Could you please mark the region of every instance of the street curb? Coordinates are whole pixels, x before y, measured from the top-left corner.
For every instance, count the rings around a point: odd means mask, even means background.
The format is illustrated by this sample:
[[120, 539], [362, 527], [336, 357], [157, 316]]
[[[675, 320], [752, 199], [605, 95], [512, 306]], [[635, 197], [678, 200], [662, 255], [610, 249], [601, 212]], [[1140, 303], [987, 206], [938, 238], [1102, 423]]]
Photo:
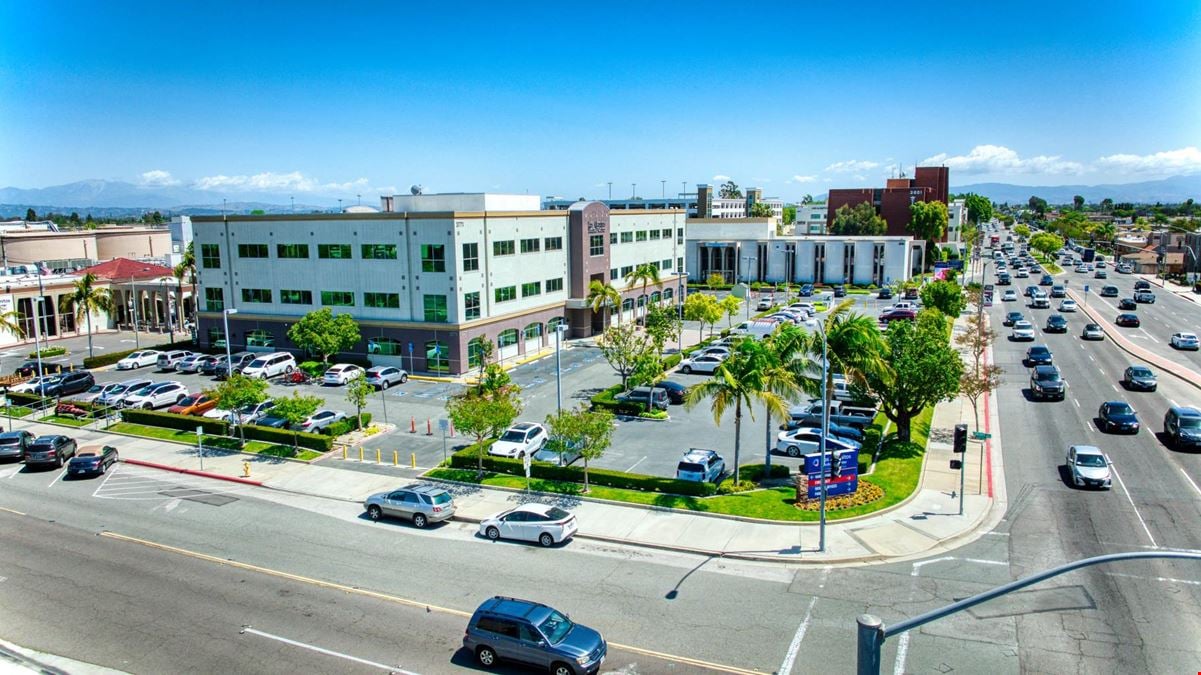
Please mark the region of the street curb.
[[[134, 434], [106, 429], [93, 429], [82, 427], [73, 427], [59, 423], [36, 420], [32, 423], [49, 424], [80, 430], [98, 433], [117, 435], [129, 438], [154, 441], [192, 448], [197, 447], [190, 443]], [[206, 447], [206, 452], [219, 453], [227, 455], [240, 455], [244, 457], [275, 461], [275, 460], [306, 465], [311, 465], [330, 453], [323, 453], [321, 458], [310, 460], [302, 460], [294, 458], [272, 456], [226, 449]]]
[[244, 478], [223, 475], [210, 472], [171, 466], [142, 460], [122, 458], [122, 462], [128, 464], [184, 474], [225, 481], [249, 485], [257, 487], [264, 487], [263, 482]]

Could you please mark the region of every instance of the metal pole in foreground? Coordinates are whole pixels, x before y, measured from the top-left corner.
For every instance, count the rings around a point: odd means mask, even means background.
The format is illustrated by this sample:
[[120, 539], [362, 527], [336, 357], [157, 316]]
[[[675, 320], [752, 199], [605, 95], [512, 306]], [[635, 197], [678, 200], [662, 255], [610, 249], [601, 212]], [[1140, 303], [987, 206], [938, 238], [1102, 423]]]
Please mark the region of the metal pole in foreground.
[[557, 407], [557, 412], [560, 416], [562, 412], [561, 370], [560, 344], [565, 327], [563, 324], [558, 324], [555, 331], [556, 333], [555, 352], [556, 360], [556, 385]]
[[204, 470], [203, 462], [204, 458], [202, 438], [203, 440], [203, 426], [197, 426], [196, 429], [198, 448], [198, 453], [200, 464], [200, 470]]
[[876, 675], [880, 672], [880, 663], [882, 644], [884, 640], [884, 626], [881, 619], [869, 614], [862, 614], [857, 617], [857, 672], [861, 675], [871, 674]]
[[224, 333], [224, 338], [226, 343], [227, 369], [227, 378], [232, 376], [231, 336], [230, 338], [228, 318], [232, 314], [237, 314], [237, 309], [223, 309]]
[[819, 323], [819, 331], [822, 337], [822, 378], [821, 395], [823, 408], [822, 415], [822, 427], [819, 442], [820, 464], [820, 501], [819, 552], [825, 552], [826, 542], [826, 504], [827, 488], [826, 484], [827, 470], [827, 445], [826, 440], [829, 428], [829, 413], [830, 405], [827, 383], [829, 376], [829, 367], [826, 335]]

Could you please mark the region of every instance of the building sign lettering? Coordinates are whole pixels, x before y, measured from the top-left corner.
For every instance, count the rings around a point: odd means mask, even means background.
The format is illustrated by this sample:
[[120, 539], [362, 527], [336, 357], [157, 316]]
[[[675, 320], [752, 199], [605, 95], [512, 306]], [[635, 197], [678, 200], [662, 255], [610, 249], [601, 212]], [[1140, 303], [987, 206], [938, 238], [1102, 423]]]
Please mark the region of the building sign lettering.
[[587, 226], [587, 232], [590, 234], [604, 234], [606, 231], [606, 223], [602, 221], [597, 221], [595, 222], [589, 222]]

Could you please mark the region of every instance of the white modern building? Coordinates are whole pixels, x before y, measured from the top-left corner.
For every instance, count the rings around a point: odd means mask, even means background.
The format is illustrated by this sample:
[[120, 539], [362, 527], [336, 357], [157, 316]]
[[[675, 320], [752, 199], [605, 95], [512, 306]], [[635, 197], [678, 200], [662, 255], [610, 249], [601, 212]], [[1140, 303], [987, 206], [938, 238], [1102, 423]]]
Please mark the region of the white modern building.
[[826, 202], [819, 203], [801, 204], [797, 206], [796, 219], [794, 223], [794, 233], [799, 235], [803, 234], [812, 235], [821, 235], [826, 233], [827, 214], [828, 212]]
[[[501, 359], [514, 359], [554, 347], [555, 328], [566, 323], [571, 336], [589, 336], [604, 329], [605, 312], [593, 313], [587, 301], [591, 281], [610, 283], [622, 294], [623, 319], [633, 319], [649, 303], [675, 303], [683, 287], [685, 213], [678, 210], [611, 211], [601, 202], [576, 202], [565, 210], [541, 210], [538, 196], [473, 193], [382, 196], [380, 212], [251, 216], [247, 215], [192, 217], [200, 286], [199, 341], [206, 347], [224, 340], [223, 310], [236, 309], [229, 317], [230, 344], [237, 349], [297, 350], [287, 337], [287, 328], [306, 313], [323, 307], [355, 317], [363, 338], [349, 353], [380, 363], [393, 363], [418, 372], [463, 373], [478, 365], [482, 342], [490, 341]], [[658, 267], [661, 284], [627, 288], [624, 278], [641, 263]]]
[[[683, 210], [689, 218], [746, 218], [749, 214], [751, 205], [757, 202], [765, 203], [770, 207], [775, 218], [782, 220], [785, 202], [777, 198], [763, 198], [761, 188], [747, 188], [745, 197], [727, 198], [715, 196], [711, 186], [704, 184], [698, 184], [696, 193], [683, 192], [671, 197], [657, 198], [649, 198], [637, 197], [600, 200], [613, 211], [626, 210]], [[549, 210], [565, 210], [580, 200], [549, 198], [543, 202], [543, 207]]]
[[968, 222], [966, 201], [961, 199], [951, 201], [948, 205], [948, 222], [945, 245], [957, 245], [961, 243], [962, 237], [962, 229]]
[[722, 275], [726, 282], [775, 282], [874, 285], [887, 285], [907, 280], [920, 271], [926, 243], [907, 236], [884, 236], [874, 237], [814, 235], [777, 235], [773, 219], [759, 218], [737, 220], [719, 219], [689, 220], [685, 261], [690, 280], [702, 282], [714, 274]]

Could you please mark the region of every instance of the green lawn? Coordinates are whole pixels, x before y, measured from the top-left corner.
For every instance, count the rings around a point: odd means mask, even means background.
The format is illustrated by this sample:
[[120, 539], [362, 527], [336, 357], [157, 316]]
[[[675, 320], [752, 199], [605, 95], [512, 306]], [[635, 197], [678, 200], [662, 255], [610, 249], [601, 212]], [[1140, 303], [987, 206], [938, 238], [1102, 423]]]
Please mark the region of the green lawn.
[[[294, 455], [291, 446], [279, 445], [250, 439], [239, 449], [237, 438], [205, 434], [203, 438], [204, 447], [226, 449], [251, 454], [278, 457], [293, 457], [304, 460], [310, 460], [322, 456], [317, 452], [301, 448]], [[106, 429], [111, 431], [158, 439], [193, 444], [197, 441], [195, 431], [178, 430], [126, 422], [119, 422]]]
[[1045, 268], [1048, 273], [1055, 274], [1059, 274], [1063, 272], [1063, 269], [1052, 260], [1039, 251], [1032, 251], [1032, 256]]
[[60, 415], [51, 415], [40, 418], [41, 422], [52, 422], [61, 424], [65, 424], [71, 426], [82, 427], [94, 421], [88, 418], [77, 418], [72, 416]]
[[24, 406], [5, 406], [0, 408], [0, 414], [11, 417], [19, 418], [24, 417], [32, 413], [32, 409]]

